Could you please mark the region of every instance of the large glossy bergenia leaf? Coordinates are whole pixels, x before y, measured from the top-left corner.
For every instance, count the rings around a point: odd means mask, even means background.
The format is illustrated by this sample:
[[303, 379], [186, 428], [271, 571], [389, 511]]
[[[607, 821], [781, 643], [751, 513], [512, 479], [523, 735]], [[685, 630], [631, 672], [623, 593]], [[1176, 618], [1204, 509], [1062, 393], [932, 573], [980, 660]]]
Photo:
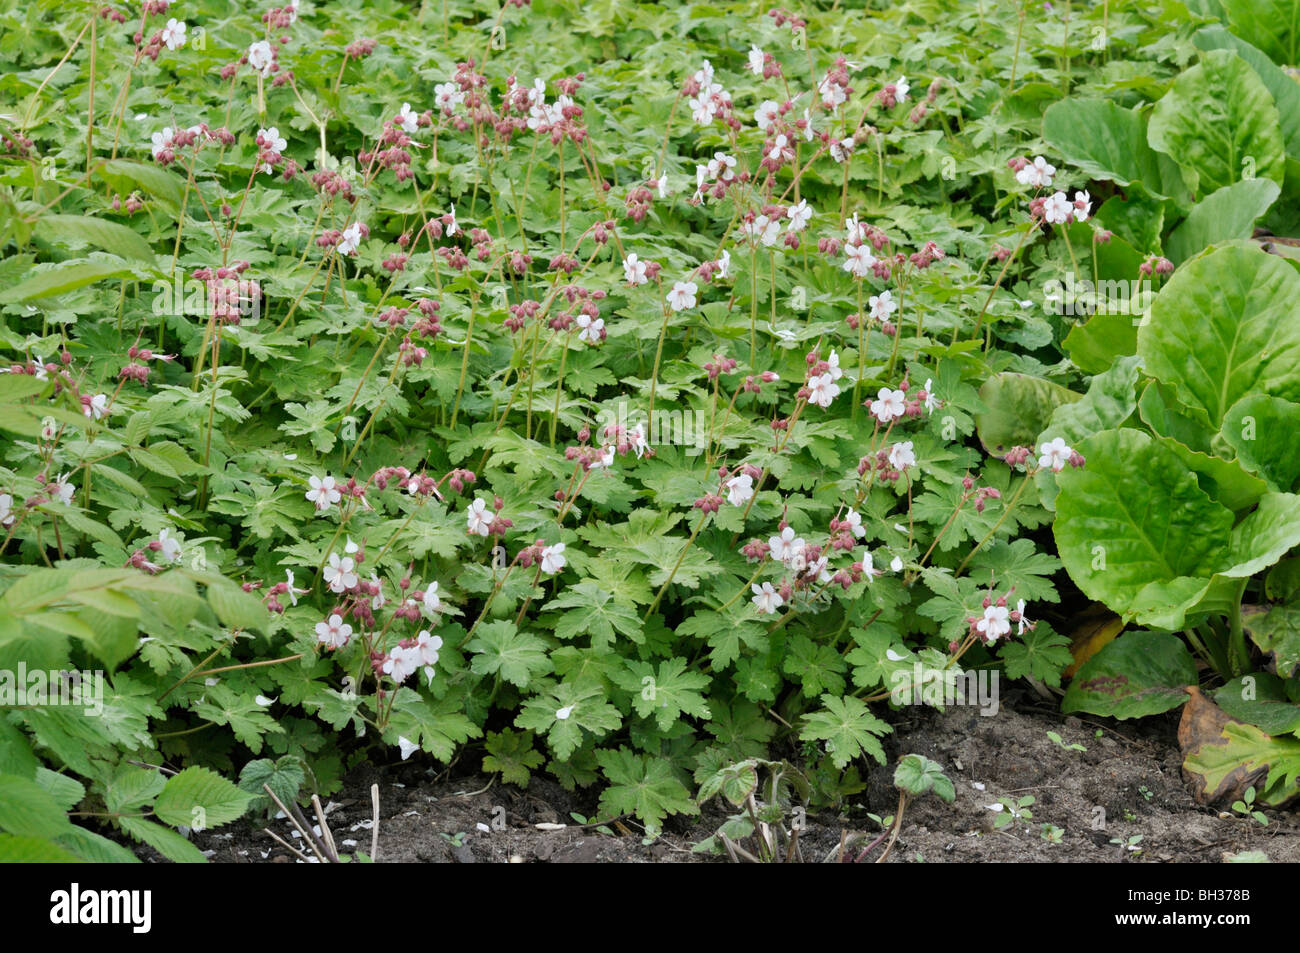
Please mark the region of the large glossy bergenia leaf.
[[1229, 408], [1240, 399], [1255, 392], [1300, 402], [1300, 274], [1282, 259], [1248, 245], [1229, 245], [1199, 258], [1180, 269], [1157, 296], [1138, 334], [1138, 352], [1148, 373], [1171, 387], [1191, 418], [1213, 431], [1220, 427]]
[[1154, 109], [1147, 131], [1151, 147], [1174, 158], [1182, 168], [1187, 186], [1201, 197], [1232, 183], [1253, 178], [1268, 178], [1282, 185], [1286, 163], [1279, 114], [1267, 87], [1251, 67], [1233, 52], [1222, 50], [1204, 51], [1200, 63], [1182, 73]]
[[1057, 519], [1053, 527], [1062, 562], [1084, 593], [1127, 617], [1158, 628], [1181, 629], [1186, 616], [1203, 600], [1220, 597], [1231, 580], [1249, 576], [1274, 563], [1300, 541], [1300, 497], [1282, 493], [1264, 493], [1255, 510], [1237, 523], [1233, 513], [1206, 493], [1195, 474], [1169, 445], [1133, 429], [1106, 430], [1079, 443], [1088, 465], [1058, 474]]

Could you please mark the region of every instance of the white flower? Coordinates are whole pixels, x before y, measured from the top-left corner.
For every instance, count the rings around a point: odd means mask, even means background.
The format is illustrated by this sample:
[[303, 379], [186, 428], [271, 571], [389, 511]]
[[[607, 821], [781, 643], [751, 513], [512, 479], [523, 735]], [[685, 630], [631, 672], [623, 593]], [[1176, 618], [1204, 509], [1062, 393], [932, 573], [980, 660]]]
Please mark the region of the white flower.
[[874, 560], [870, 552], [865, 552], [861, 560], [864, 575], [869, 584], [873, 581], [875, 577], [883, 575], [883, 571], [874, 568]]
[[421, 630], [418, 635], [414, 649], [418, 654], [420, 661], [423, 665], [426, 676], [431, 684], [435, 673], [433, 666], [438, 662], [439, 652], [443, 645], [441, 637], [432, 635], [426, 630]]
[[718, 277], [726, 279], [728, 275], [731, 258], [729, 251], [724, 249], [717, 261], [718, 267]]
[[270, 151], [278, 153], [283, 153], [287, 147], [287, 140], [281, 136], [277, 127], [271, 127], [267, 129], [259, 129], [258, 136], [264, 141], [264, 148]]
[[411, 109], [409, 102], [404, 102], [396, 120], [397, 125], [401, 127], [403, 131], [409, 134], [414, 134], [418, 129], [418, 117]]
[[436, 580], [429, 583], [424, 591], [423, 600], [423, 607], [430, 615], [441, 612], [442, 604], [438, 594], [439, 584]]
[[859, 244], [863, 242], [865, 235], [865, 227], [859, 220], [857, 213], [855, 212], [851, 219], [845, 219], [846, 243], [851, 244]]
[[[262, 148], [275, 153], [282, 153], [287, 147], [287, 141], [280, 135], [277, 127], [272, 127], [268, 129], [259, 129], [258, 136], [263, 142]], [[273, 174], [273, 167], [268, 163], [262, 163], [258, 171], [268, 174]]]
[[7, 527], [13, 524], [16, 518], [12, 511], [13, 499], [10, 494], [0, 494], [0, 526]]
[[342, 593], [355, 588], [358, 583], [358, 576], [355, 571], [355, 563], [352, 558], [345, 556], [341, 560], [337, 553], [330, 553], [328, 564], [322, 572], [329, 589], [335, 593]]
[[759, 129], [765, 131], [777, 120], [780, 114], [780, 107], [777, 102], [770, 100], [764, 100], [755, 111], [754, 117]]
[[788, 231], [793, 232], [798, 232], [804, 229], [811, 219], [813, 211], [808, 205], [807, 200], [803, 199], [796, 205], [788, 208], [787, 215], [789, 222]]
[[1005, 606], [991, 605], [984, 610], [984, 616], [975, 623], [976, 630], [980, 633], [987, 643], [993, 643], [1000, 637], [1010, 632], [1009, 611]]
[[106, 394], [101, 393], [96, 395], [91, 399], [90, 403], [83, 408], [84, 415], [95, 420], [99, 420], [109, 413], [108, 398]]
[[606, 329], [602, 318], [591, 319], [587, 314], [580, 314], [575, 321], [580, 329], [578, 339], [597, 346], [601, 341], [601, 333]]
[[161, 559], [168, 563], [173, 563], [179, 560], [181, 556], [181, 547], [179, 539], [172, 536], [169, 530], [165, 528], [159, 531], [158, 537]]
[[809, 564], [806, 569], [807, 574], [821, 582], [828, 582], [830, 579], [830, 575], [827, 569], [829, 562], [829, 558], [823, 555], [819, 557]]
[[894, 556], [890, 563], [890, 569], [894, 572], [900, 572], [903, 570], [904, 566], [903, 560], [899, 556]]
[[1016, 179], [1020, 184], [1040, 188], [1049, 187], [1052, 183], [1052, 179], [1057, 169], [1048, 163], [1042, 156], [1037, 156], [1016, 173]]
[[565, 544], [561, 542], [544, 547], [541, 552], [540, 568], [543, 572], [554, 575], [563, 569], [567, 562], [564, 552]]
[[287, 12], [290, 24], [296, 22], [298, 15], [298, 9], [300, 0], [289, 0], [284, 5], [282, 9]]
[[696, 306], [696, 293], [698, 289], [696, 283], [687, 281], [688, 282], [676, 282], [667, 297], [667, 302], [674, 312], [679, 312]]
[[766, 154], [767, 158], [779, 161], [782, 154], [789, 144], [787, 136], [783, 133], [779, 133], [774, 138], [771, 145]]
[[898, 303], [894, 298], [890, 290], [884, 290], [878, 295], [874, 295], [869, 298], [870, 317], [881, 322], [889, 321], [898, 308]]
[[717, 108], [712, 97], [706, 97], [702, 95], [691, 99], [689, 103], [693, 119], [698, 123], [704, 125], [711, 124]]
[[359, 244], [363, 237], [360, 224], [354, 222], [345, 228], [342, 233], [342, 238], [337, 247], [338, 253], [347, 256], [355, 255], [359, 248]]
[[852, 155], [856, 141], [850, 136], [841, 140], [832, 141], [829, 148], [832, 159], [837, 163], [843, 163]]
[[353, 629], [351, 625], [345, 622], [338, 613], [330, 615], [327, 621], [317, 623], [315, 629], [318, 641], [327, 647], [333, 649], [338, 649], [345, 646], [353, 633]]
[[1056, 191], [1043, 202], [1043, 212], [1044, 218], [1049, 224], [1059, 225], [1068, 223], [1073, 216], [1074, 208], [1063, 191]]
[[905, 77], [901, 77], [894, 83], [895, 89], [895, 97], [898, 102], [903, 102], [907, 99], [910, 89], [910, 85]]
[[747, 67], [754, 75], [762, 75], [764, 67], [764, 54], [762, 50], [755, 45], [752, 45], [747, 57]]
[[897, 652], [894, 649], [890, 648], [886, 650], [886, 657], [889, 661], [898, 662], [905, 660], [905, 656]]
[[173, 51], [185, 45], [187, 25], [185, 22], [170, 18], [160, 34], [166, 48]]
[[615, 452], [613, 445], [603, 448], [601, 457], [589, 465], [589, 469], [595, 470], [612, 466], [614, 460]]
[[556, 720], [565, 721], [569, 719], [575, 706], [570, 705], [562, 707], [556, 710], [555, 715]]
[[842, 376], [843, 372], [840, 366], [840, 360], [837, 352], [832, 350], [827, 361], [828, 369], [827, 373], [831, 376], [832, 380], [838, 381]]
[[727, 491], [728, 501], [732, 506], [740, 506], [745, 504], [754, 496], [753, 479], [749, 474], [740, 474], [725, 481], [724, 486]]
[[257, 41], [249, 47], [247, 55], [249, 65], [256, 70], [265, 78], [271, 76], [271, 67], [274, 61], [274, 54], [270, 43], [266, 41]]
[[846, 259], [842, 267], [845, 271], [850, 273], [856, 278], [865, 278], [870, 274], [877, 260], [865, 244], [858, 245], [847, 245], [846, 250]]
[[1061, 472], [1074, 452], [1072, 448], [1066, 444], [1062, 438], [1058, 437], [1051, 441], [1044, 443], [1040, 446], [1040, 455], [1038, 462], [1039, 467], [1048, 467], [1053, 472]]
[[419, 668], [422, 663], [422, 654], [419, 648], [415, 647], [405, 648], [399, 645], [393, 647], [383, 661], [381, 668], [384, 673], [389, 675], [395, 682], [400, 683], [404, 681]]
[[1073, 214], [1075, 221], [1084, 222], [1088, 220], [1090, 213], [1091, 196], [1087, 191], [1076, 191], [1073, 206], [1074, 210]]
[[658, 177], [657, 188], [658, 195], [660, 199], [666, 199], [669, 193], [669, 182], [667, 173], [663, 173]]
[[888, 453], [888, 463], [895, 470], [901, 471], [916, 464], [912, 441], [904, 441], [891, 446]]
[[464, 94], [455, 83], [449, 82], [435, 86], [434, 92], [435, 96], [435, 104], [448, 116], [452, 115], [454, 109], [464, 101]]
[[76, 486], [68, 482], [70, 474], [64, 473], [59, 475], [53, 484], [47, 484], [47, 488], [53, 495], [56, 498], [66, 505], [71, 505], [73, 497], [76, 491]]
[[638, 286], [647, 283], [647, 266], [645, 262], [641, 261], [636, 253], [631, 253], [622, 261], [626, 280], [631, 286]]
[[372, 572], [370, 580], [375, 590], [370, 602], [372, 611], [377, 612], [382, 609], [386, 602], [385, 596], [383, 594], [381, 581], [377, 575]]
[[808, 383], [809, 394], [808, 399], [809, 403], [814, 404], [824, 409], [829, 407], [840, 391], [831, 374], [827, 373], [811, 378]]
[[322, 477], [311, 476], [308, 481], [310, 488], [305, 495], [306, 499], [314, 503], [318, 511], [327, 511], [331, 505], [340, 501], [342, 493], [337, 489], [335, 478], [329, 475]]
[[903, 416], [905, 408], [905, 393], [901, 390], [895, 390], [885, 387], [879, 390], [877, 399], [870, 401], [869, 409], [881, 423], [888, 423]]
[[295, 576], [291, 569], [286, 569], [286, 576], [287, 594], [292, 605], [297, 606], [297, 595], [304, 594], [310, 590], [295, 588]]
[[[171, 149], [173, 142], [174, 130], [169, 126], [158, 132], [154, 132], [151, 136], [152, 145], [151, 147], [153, 156], [156, 160], [163, 151]], [[37, 364], [39, 368], [43, 368], [43, 364], [38, 360]]]
[[851, 508], [840, 522], [847, 525], [854, 537], [860, 539], [865, 536], [866, 531], [862, 524], [862, 519], [861, 515]]
[[1022, 637], [1029, 624], [1025, 616], [1026, 602], [1022, 599], [1017, 601], [1016, 611], [1018, 615], [1017, 635]]
[[932, 388], [932, 379], [926, 379], [924, 386], [924, 390], [926, 395], [924, 399], [924, 406], [929, 414], [932, 414], [934, 410], [939, 406], [939, 402]]
[[451, 221], [447, 224], [445, 234], [449, 237], [453, 237], [458, 234], [459, 230], [455, 207], [452, 205], [447, 215]]
[[842, 86], [831, 82], [828, 77], [819, 84], [818, 91], [824, 107], [833, 113], [837, 110], [838, 106], [846, 100], [847, 96]]
[[752, 601], [758, 611], [762, 614], [772, 614], [783, 605], [785, 601], [779, 592], [775, 590], [770, 582], [764, 582], [761, 587], [757, 584], [752, 584], [751, 589], [754, 594]]
[[807, 542], [802, 538], [796, 537], [792, 527], [786, 526], [780, 534], [770, 537], [768, 541], [770, 553], [773, 559], [778, 560], [787, 565], [791, 564], [802, 558]]
[[714, 157], [708, 164], [709, 173], [721, 182], [728, 182], [735, 178], [736, 158], [721, 152], [715, 152]]
[[411, 741], [403, 736], [399, 736], [398, 743], [402, 760], [407, 760], [411, 754], [420, 749], [419, 745]]
[[627, 431], [628, 440], [637, 458], [641, 459], [649, 448], [648, 438], [646, 432], [646, 426], [644, 422], [640, 422]]
[[477, 535], [485, 537], [489, 535], [493, 517], [489, 511], [487, 505], [482, 499], [476, 498], [466, 510], [468, 532], [473, 535]]

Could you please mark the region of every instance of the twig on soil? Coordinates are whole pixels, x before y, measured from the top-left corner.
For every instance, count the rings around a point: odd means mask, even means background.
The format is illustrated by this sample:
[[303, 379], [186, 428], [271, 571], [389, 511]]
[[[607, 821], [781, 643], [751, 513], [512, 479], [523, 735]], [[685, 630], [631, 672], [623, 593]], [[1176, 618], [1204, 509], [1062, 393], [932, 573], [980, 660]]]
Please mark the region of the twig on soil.
[[310, 825], [296, 808], [291, 809], [285, 805], [268, 785], [264, 783], [263, 788], [268, 795], [294, 827], [298, 830], [308, 845], [321, 861], [331, 862], [323, 844], [319, 840], [312, 830]]
[[318, 795], [313, 794], [312, 798], [312, 802], [322, 835], [330, 854], [337, 860], [338, 854], [337, 849], [322, 806]]
[[312, 860], [303, 854], [269, 828], [264, 828], [263, 832], [269, 835], [292, 854], [307, 864]]

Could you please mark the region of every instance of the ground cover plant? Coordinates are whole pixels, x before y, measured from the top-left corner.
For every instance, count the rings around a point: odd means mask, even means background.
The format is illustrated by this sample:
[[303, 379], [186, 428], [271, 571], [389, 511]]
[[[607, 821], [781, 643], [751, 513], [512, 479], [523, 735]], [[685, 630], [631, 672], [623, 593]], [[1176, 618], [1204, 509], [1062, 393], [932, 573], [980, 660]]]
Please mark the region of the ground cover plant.
[[[1300, 413], [1294, 241], [1300, 155], [1293, 29], [1235, 1], [730, 5], [542, 2], [146, 3], [0, 5], [0, 677], [0, 858], [130, 860], [138, 843], [180, 862], [203, 859], [185, 835], [337, 792], [348, 769], [368, 759], [462, 763], [522, 788], [539, 774], [598, 794], [598, 824], [623, 819], [651, 836], [718, 796], [742, 810], [703, 848], [766, 861], [799, 854], [788, 817], [796, 805], [836, 808], [862, 792], [898, 705], [960, 705], [995, 673], [1081, 712], [1131, 718], [1187, 704], [1187, 765], [1204, 799], [1276, 808], [1300, 785], [1299, 459], [1289, 436]], [[899, 811], [862, 842], [888, 855], [911, 799], [953, 791], [939, 764], [914, 754], [898, 765]], [[1084, 610], [1108, 613], [1096, 639], [1076, 636]]]

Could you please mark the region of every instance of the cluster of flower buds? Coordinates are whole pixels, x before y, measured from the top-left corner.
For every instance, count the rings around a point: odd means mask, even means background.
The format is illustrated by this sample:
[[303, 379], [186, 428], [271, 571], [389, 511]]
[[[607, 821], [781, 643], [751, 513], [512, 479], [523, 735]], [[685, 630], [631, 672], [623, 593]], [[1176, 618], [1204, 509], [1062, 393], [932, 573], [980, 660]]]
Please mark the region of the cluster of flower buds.
[[934, 241], [927, 241], [919, 252], [913, 253], [910, 257], [910, 261], [913, 267], [922, 270], [927, 268], [936, 261], [941, 261], [946, 257], [946, 253]]
[[968, 475], [962, 478], [962, 485], [964, 492], [962, 499], [963, 504], [970, 499], [974, 501], [976, 511], [980, 513], [984, 511], [987, 499], [1001, 499], [1001, 494], [999, 490], [993, 487], [981, 487], [977, 489], [973, 478]]
[[240, 277], [249, 267], [249, 261], [239, 261], [229, 266], [196, 269], [190, 277], [205, 283], [207, 291], [207, 304], [211, 314], [222, 324], [239, 325], [242, 320], [251, 316], [256, 320], [262, 298], [262, 292], [258, 282]]
[[[286, 581], [278, 582], [268, 588], [264, 599], [267, 609], [273, 613], [282, 614], [286, 609], [280, 597], [286, 597], [290, 604], [296, 605], [298, 596], [306, 594], [311, 590], [296, 588], [293, 570], [286, 570]], [[262, 582], [243, 583], [244, 591], [250, 592], [262, 588]]]
[[768, 11], [766, 15], [774, 20], [775, 25], [779, 27], [787, 26], [793, 34], [798, 34], [806, 30], [806, 21], [784, 8], [774, 8]]
[[133, 345], [127, 350], [129, 362], [124, 365], [119, 375], [120, 379], [134, 381], [142, 385], [146, 384], [150, 370], [148, 366], [148, 361], [157, 360], [168, 363], [175, 359], [175, 355], [161, 354], [156, 354], [148, 348], [141, 348]]
[[350, 202], [355, 201], [355, 197], [350, 183], [344, 175], [337, 171], [322, 170], [314, 173], [311, 177], [311, 182], [313, 186], [319, 193], [333, 197], [341, 195]]
[[643, 222], [651, 207], [654, 196], [650, 188], [645, 185], [640, 185], [635, 187], [630, 191], [625, 200], [625, 215], [637, 224]]
[[513, 332], [517, 332], [523, 328], [527, 320], [536, 316], [541, 308], [541, 302], [530, 299], [508, 307], [509, 315], [503, 322], [504, 326]]
[[368, 38], [361, 38], [348, 45], [345, 49], [346, 56], [351, 59], [360, 59], [368, 56], [373, 53], [376, 47], [376, 41]]
[[1142, 276], [1149, 277], [1154, 274], [1163, 276], [1173, 273], [1175, 266], [1169, 259], [1163, 257], [1151, 255], [1144, 260], [1139, 267], [1139, 272]]
[[291, 0], [282, 7], [274, 7], [263, 13], [261, 20], [271, 29], [284, 29], [290, 26], [296, 21], [298, 14], [298, 0]]
[[[610, 423], [602, 431], [606, 447], [612, 447], [619, 456], [634, 453], [638, 460], [648, 454], [653, 457], [654, 451], [649, 445], [644, 422], [628, 428], [618, 423]], [[584, 431], [579, 434], [581, 440], [583, 436]]]
[[734, 371], [739, 364], [735, 359], [714, 353], [712, 361], [704, 363], [703, 368], [711, 381], [716, 380], [721, 374], [728, 374]]
[[717, 513], [727, 501], [722, 496], [716, 493], [708, 493], [696, 499], [693, 504], [694, 508], [700, 510], [702, 514]]

